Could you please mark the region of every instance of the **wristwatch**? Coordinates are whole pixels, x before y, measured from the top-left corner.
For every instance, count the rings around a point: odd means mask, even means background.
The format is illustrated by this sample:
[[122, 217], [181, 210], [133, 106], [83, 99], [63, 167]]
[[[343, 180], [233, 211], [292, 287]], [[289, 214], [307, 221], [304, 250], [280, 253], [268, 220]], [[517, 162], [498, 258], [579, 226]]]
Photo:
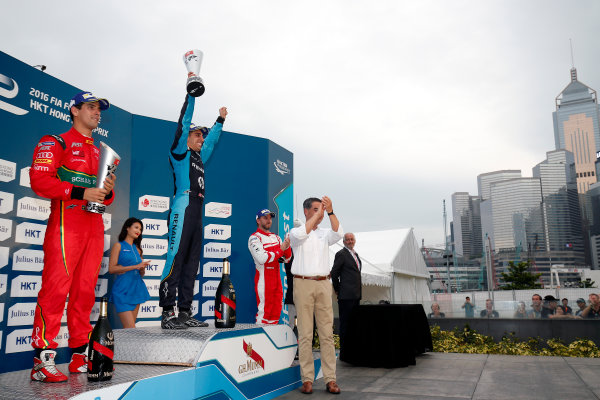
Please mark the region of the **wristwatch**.
[[327, 213], [329, 216], [334, 215], [333, 209], [332, 212], [329, 212]]

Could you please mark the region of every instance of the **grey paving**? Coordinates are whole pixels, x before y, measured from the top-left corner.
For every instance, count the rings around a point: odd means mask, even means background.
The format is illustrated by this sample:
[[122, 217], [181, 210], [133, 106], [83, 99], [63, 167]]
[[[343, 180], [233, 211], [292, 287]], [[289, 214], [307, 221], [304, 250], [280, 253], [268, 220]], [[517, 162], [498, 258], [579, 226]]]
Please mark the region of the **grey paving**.
[[404, 368], [391, 369], [375, 368], [362, 368], [338, 361], [337, 366], [337, 379], [342, 391], [341, 395], [335, 396], [324, 391], [325, 384], [322, 379], [315, 381], [313, 388], [313, 395], [307, 396], [295, 390], [277, 398], [281, 400], [354, 399], [382, 400], [401, 399], [466, 399], [487, 400], [510, 399], [577, 400], [600, 399], [600, 359], [529, 356], [514, 356], [428, 353], [417, 357], [417, 365]]

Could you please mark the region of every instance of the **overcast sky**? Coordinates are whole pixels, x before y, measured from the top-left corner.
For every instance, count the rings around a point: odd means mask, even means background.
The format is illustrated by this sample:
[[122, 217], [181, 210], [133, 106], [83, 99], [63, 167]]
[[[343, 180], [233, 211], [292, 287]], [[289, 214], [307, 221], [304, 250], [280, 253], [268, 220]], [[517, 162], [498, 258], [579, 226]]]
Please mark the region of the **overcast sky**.
[[521, 169], [526, 177], [554, 146], [552, 119], [556, 97], [569, 82], [571, 59], [569, 39], [573, 39], [574, 59], [580, 81], [595, 89], [600, 89], [600, 2], [591, 0], [567, 1], [399, 1], [307, 0], [299, 2], [279, 1], [114, 1], [90, 2], [4, 1], [0, 32], [0, 50], [31, 65], [45, 64], [48, 74], [109, 99], [114, 104], [132, 113], [170, 120], [178, 118], [187, 73], [181, 59], [184, 52], [195, 47], [205, 52], [201, 72], [207, 91], [197, 104], [194, 121], [205, 125], [213, 122], [221, 105], [229, 108], [225, 130], [267, 138], [294, 152], [295, 193], [300, 202], [306, 197], [329, 195], [346, 232], [413, 227], [418, 240], [430, 245], [443, 244], [442, 200], [447, 199], [448, 221], [452, 220], [450, 195], [458, 190], [477, 194], [477, 174], [502, 169]]

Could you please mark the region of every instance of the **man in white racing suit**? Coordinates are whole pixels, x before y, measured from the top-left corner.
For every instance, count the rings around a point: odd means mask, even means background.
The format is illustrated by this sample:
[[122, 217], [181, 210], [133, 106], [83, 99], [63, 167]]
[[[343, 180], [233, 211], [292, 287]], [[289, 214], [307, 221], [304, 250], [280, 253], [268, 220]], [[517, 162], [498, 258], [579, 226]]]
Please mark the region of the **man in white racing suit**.
[[248, 248], [256, 264], [255, 285], [257, 307], [256, 324], [278, 324], [282, 310], [283, 292], [280, 271], [280, 262], [290, 262], [291, 252], [289, 237], [282, 242], [281, 238], [270, 230], [274, 213], [267, 209], [263, 209], [256, 214], [257, 231], [250, 236], [248, 243]]

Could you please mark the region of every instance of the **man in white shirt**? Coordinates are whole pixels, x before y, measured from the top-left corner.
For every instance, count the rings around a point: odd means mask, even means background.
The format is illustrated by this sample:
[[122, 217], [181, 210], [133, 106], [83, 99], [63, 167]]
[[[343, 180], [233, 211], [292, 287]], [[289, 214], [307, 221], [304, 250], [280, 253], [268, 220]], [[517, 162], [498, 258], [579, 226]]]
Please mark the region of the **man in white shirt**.
[[[304, 201], [303, 206], [306, 223], [292, 229], [289, 234], [290, 242], [294, 255], [294, 260], [291, 271], [294, 277], [294, 302], [297, 313], [297, 321], [299, 337], [299, 356], [303, 385], [300, 391], [307, 394], [312, 393], [312, 383], [315, 377], [314, 364], [312, 353], [313, 317], [316, 321], [319, 337], [322, 369], [327, 391], [334, 394], [340, 394], [340, 389], [336, 382], [336, 360], [333, 333], [332, 287], [330, 279], [329, 254], [329, 247], [343, 238], [343, 230], [333, 211], [331, 200], [325, 195], [322, 199], [314, 198], [309, 198]], [[328, 215], [332, 229], [324, 229], [319, 227], [326, 211]]]

